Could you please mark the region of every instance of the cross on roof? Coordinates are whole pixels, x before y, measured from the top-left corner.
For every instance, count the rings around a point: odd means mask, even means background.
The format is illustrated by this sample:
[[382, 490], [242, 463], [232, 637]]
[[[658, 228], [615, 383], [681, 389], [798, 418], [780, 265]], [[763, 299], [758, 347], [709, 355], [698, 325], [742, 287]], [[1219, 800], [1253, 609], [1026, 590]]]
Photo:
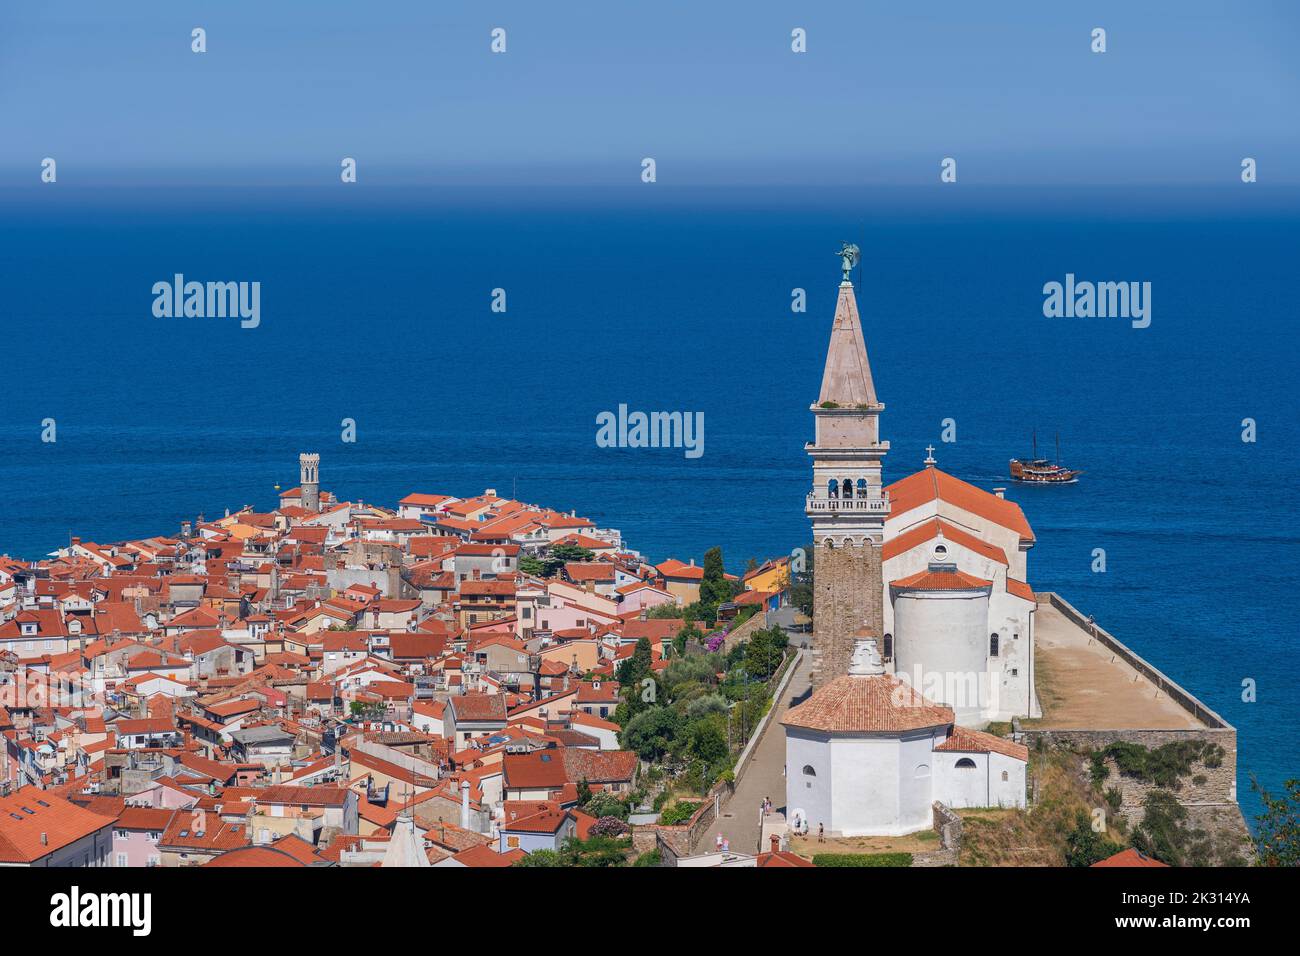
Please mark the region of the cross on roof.
[[933, 456], [934, 446], [930, 445], [926, 447], [927, 457], [925, 460], [924, 464], [929, 465], [934, 465], [936, 461]]

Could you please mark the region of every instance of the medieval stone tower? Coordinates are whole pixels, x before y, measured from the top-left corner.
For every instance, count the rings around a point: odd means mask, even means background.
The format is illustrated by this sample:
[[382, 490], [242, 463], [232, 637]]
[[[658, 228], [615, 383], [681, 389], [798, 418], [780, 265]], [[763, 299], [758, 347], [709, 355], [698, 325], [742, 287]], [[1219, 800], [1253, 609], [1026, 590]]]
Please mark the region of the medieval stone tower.
[[812, 646], [812, 689], [848, 672], [856, 637], [881, 638], [883, 629], [882, 545], [889, 503], [882, 490], [881, 466], [890, 445], [879, 440], [879, 414], [885, 407], [876, 397], [850, 274], [859, 254], [856, 246], [846, 246], [842, 254], [844, 266], [819, 399], [811, 408], [815, 422], [815, 440], [805, 446], [813, 464], [813, 487], [806, 500], [806, 512], [812, 523], [814, 547], [814, 630]]
[[320, 455], [313, 453], [303, 453], [299, 455], [300, 467], [301, 506], [305, 509], [311, 511], [320, 511], [319, 474], [319, 467]]

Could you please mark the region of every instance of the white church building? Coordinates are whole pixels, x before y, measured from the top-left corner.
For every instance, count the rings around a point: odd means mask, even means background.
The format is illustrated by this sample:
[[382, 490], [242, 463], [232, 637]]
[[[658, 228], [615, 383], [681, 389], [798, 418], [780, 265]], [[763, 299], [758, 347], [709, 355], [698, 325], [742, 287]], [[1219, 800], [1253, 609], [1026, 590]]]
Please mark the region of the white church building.
[[955, 725], [952, 709], [934, 703], [886, 672], [872, 640], [859, 640], [848, 673], [831, 681], [806, 701], [788, 711], [782, 721], [786, 732], [786, 818], [793, 829], [846, 836], [906, 834], [931, 827], [934, 801], [950, 807], [1025, 807], [1028, 748], [996, 736]]
[[1035, 539], [1020, 507], [997, 492], [990, 493], [939, 470], [931, 455], [922, 470], [885, 488], [890, 507], [882, 553], [884, 635], [882, 653], [891, 669], [929, 697], [955, 707], [958, 721], [974, 726], [1021, 717], [1042, 716], [1034, 690], [1034, 616], [1037, 600], [1026, 580], [1027, 554]]
[[889, 446], [881, 437], [879, 419], [885, 407], [876, 395], [850, 275], [859, 258], [856, 245], [840, 250], [843, 269], [819, 400], [811, 406], [817, 437], [805, 447], [813, 462], [813, 484], [806, 503], [815, 545], [812, 697], [785, 713], [787, 820], [794, 826], [844, 835], [899, 835], [930, 827], [935, 801], [954, 808], [1025, 806], [1027, 748], [981, 730], [990, 722], [1042, 715], [1034, 690], [1034, 617], [1038, 601], [1027, 581], [1027, 555], [1036, 539], [1021, 509], [1000, 490], [986, 491], [939, 470], [930, 448], [922, 470], [886, 486], [880, 480]]

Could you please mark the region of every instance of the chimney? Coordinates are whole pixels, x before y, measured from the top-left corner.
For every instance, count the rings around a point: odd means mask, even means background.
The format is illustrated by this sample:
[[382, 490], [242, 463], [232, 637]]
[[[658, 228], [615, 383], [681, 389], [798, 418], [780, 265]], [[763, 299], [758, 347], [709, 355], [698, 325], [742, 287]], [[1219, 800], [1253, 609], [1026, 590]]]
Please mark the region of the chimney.
[[999, 499], [1005, 498], [1006, 487], [997, 487], [993, 488], [993, 492]]
[[462, 800], [461, 801], [460, 826], [464, 829], [468, 830], [470, 826], [469, 787], [467, 782], [462, 788], [461, 793]]
[[40, 844], [43, 846], [48, 846], [48, 836], [47, 832], [42, 831], [40, 834]]
[[689, 563], [691, 568], [695, 566], [695, 560], [692, 556]]
[[643, 606], [640, 610], [638, 618], [639, 621], [644, 622], [648, 620], [648, 608]]
[[770, 840], [771, 852], [776, 853], [780, 852], [780, 836], [777, 834], [771, 834]]

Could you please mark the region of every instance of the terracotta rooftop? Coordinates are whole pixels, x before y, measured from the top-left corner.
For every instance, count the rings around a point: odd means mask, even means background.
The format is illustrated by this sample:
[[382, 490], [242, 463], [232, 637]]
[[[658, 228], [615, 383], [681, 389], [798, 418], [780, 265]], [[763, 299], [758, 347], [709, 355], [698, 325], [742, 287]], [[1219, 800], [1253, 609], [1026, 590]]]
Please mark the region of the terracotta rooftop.
[[940, 518], [931, 518], [908, 529], [885, 543], [882, 549], [882, 560], [888, 560], [942, 534], [945, 539], [982, 555], [1005, 566], [1009, 562], [1004, 551], [961, 528]]
[[890, 485], [885, 489], [891, 501], [891, 517], [900, 516], [927, 502], [938, 499], [1018, 533], [1023, 541], [1033, 542], [1035, 537], [1021, 509], [1015, 502], [1002, 498], [943, 472], [936, 467], [928, 467]]
[[954, 723], [954, 713], [950, 708], [933, 703], [905, 683], [890, 675], [853, 676], [844, 675], [825, 685], [805, 702], [788, 710], [782, 722], [785, 726], [798, 727], [825, 732], [901, 732]]
[[0, 800], [0, 863], [29, 863], [67, 846], [88, 835], [113, 824], [112, 818], [84, 809], [48, 792], [28, 787]]
[[997, 753], [1024, 761], [1028, 760], [1028, 747], [995, 735], [955, 725], [953, 731], [945, 742], [935, 747], [934, 751], [973, 753]]
[[1092, 865], [1094, 868], [1103, 867], [1166, 867], [1168, 865], [1144, 854], [1139, 850], [1130, 847]]
[[957, 590], [973, 590], [990, 587], [992, 582], [956, 570], [935, 571], [927, 570], [890, 582], [890, 587], [912, 590], [934, 591]]

